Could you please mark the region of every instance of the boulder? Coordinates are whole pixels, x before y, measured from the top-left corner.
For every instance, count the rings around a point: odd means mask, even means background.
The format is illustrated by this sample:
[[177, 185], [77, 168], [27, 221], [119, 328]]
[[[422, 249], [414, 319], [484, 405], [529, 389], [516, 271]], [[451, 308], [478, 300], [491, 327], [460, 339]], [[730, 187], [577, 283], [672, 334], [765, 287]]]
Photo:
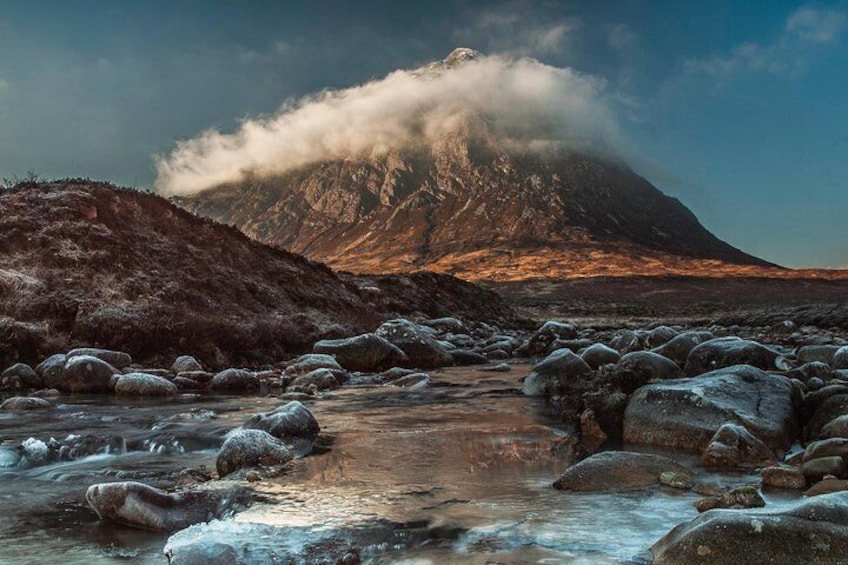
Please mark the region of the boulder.
[[768, 511], [712, 510], [676, 527], [650, 548], [656, 565], [698, 564], [721, 565], [759, 565], [765, 563], [777, 565], [794, 565], [798, 563], [844, 563], [848, 548], [848, 493], [835, 493], [812, 498], [787, 509]]
[[333, 355], [313, 353], [302, 355], [296, 359], [285, 368], [285, 373], [289, 375], [299, 375], [306, 374], [319, 369], [337, 370], [339, 371], [343, 370], [341, 366]]
[[769, 374], [755, 367], [741, 365], [718, 370], [693, 378], [665, 381], [644, 386], [632, 395], [624, 415], [624, 442], [628, 445], [642, 445], [701, 453], [720, 427], [727, 422], [741, 425], [772, 449], [785, 451], [795, 439], [798, 426], [793, 403], [793, 390], [791, 382], [784, 377]]
[[835, 352], [832, 359], [832, 368], [837, 370], [844, 369], [848, 369], [848, 346], [843, 346], [838, 349]]
[[390, 385], [414, 390], [422, 389], [428, 387], [432, 381], [427, 373], [415, 373], [397, 379], [388, 384]]
[[468, 330], [464, 323], [460, 320], [453, 317], [442, 317], [444, 318], [431, 319], [424, 321], [423, 325], [427, 326], [436, 330], [441, 333], [467, 334]]
[[192, 356], [188, 355], [182, 355], [177, 357], [170, 370], [175, 374], [193, 371], [203, 371], [204, 369], [200, 362]]
[[739, 508], [760, 508], [765, 506], [765, 502], [756, 487], [750, 486], [743, 486], [732, 489], [717, 496], [712, 496], [699, 500], [694, 503], [695, 508], [700, 512], [716, 509]]
[[812, 362], [822, 362], [831, 365], [835, 354], [840, 348], [840, 346], [830, 345], [808, 345], [798, 348], [796, 353], [798, 360], [801, 364]]
[[288, 448], [281, 440], [262, 430], [256, 429], [239, 429], [227, 438], [219, 451], [216, 460], [216, 468], [220, 477], [224, 477], [243, 468], [258, 467], [274, 467], [282, 465], [290, 461], [294, 457]]
[[558, 339], [563, 340], [572, 340], [578, 337], [578, 333], [576, 329], [572, 324], [554, 321], [546, 321], [530, 338], [526, 346], [523, 350], [529, 356], [533, 357], [547, 354], [553, 342]]
[[119, 373], [117, 369], [107, 362], [96, 357], [86, 355], [68, 356], [63, 370], [61, 381], [53, 384], [62, 392], [87, 393], [111, 392], [112, 388], [112, 376]]
[[435, 340], [429, 332], [425, 331], [418, 325], [404, 319], [394, 319], [383, 323], [377, 330], [376, 334], [401, 349], [406, 355], [410, 366], [423, 369], [428, 369], [453, 365], [453, 358], [449, 351]]
[[0, 390], [7, 391], [34, 389], [42, 388], [42, 379], [33, 368], [26, 364], [22, 363], [16, 363], [0, 373]]
[[256, 414], [246, 421], [242, 427], [246, 429], [262, 430], [283, 441], [290, 449], [295, 457], [300, 457], [311, 452], [314, 442], [320, 431], [320, 426], [311, 411], [300, 402], [295, 400], [277, 408], [273, 412]]
[[646, 384], [653, 381], [659, 381], [679, 378], [682, 370], [671, 360], [658, 354], [646, 351], [636, 351], [624, 355], [615, 366], [613, 377], [616, 385], [625, 392], [629, 393]]
[[64, 367], [68, 357], [64, 354], [55, 354], [42, 361], [35, 369], [36, 373], [42, 378], [44, 388], [56, 388], [63, 383], [63, 379]]
[[584, 378], [592, 373], [592, 369], [578, 356], [569, 349], [561, 349], [555, 351], [538, 364], [534, 366], [532, 371], [526, 378], [523, 384], [523, 393], [528, 396], [539, 396], [562, 395], [574, 386], [573, 381]]
[[7, 399], [0, 404], [0, 411], [27, 411], [51, 408], [52, 404], [48, 401], [42, 398], [24, 397], [12, 397]]
[[757, 468], [777, 463], [774, 452], [761, 441], [750, 433], [745, 427], [731, 423], [725, 423], [718, 429], [701, 456], [701, 461], [704, 466], [710, 468]]
[[569, 468], [553, 485], [555, 489], [579, 492], [618, 492], [660, 485], [660, 474], [672, 472], [689, 477], [693, 474], [689, 469], [666, 457], [651, 454], [617, 451], [597, 453]]
[[171, 396], [177, 394], [178, 390], [177, 385], [161, 377], [156, 376], [143, 373], [131, 373], [120, 376], [117, 380], [114, 387], [116, 395], [125, 396]]
[[341, 366], [348, 370], [370, 372], [385, 370], [391, 367], [409, 364], [409, 360], [402, 350], [385, 339], [375, 334], [371, 333], [343, 339], [318, 341], [313, 347], [313, 353], [332, 355]]
[[826, 475], [831, 475], [841, 479], [848, 478], [848, 466], [843, 458], [839, 456], [826, 456], [808, 460], [803, 463], [802, 470], [805, 477], [809, 483], [817, 482], [823, 479]]
[[701, 343], [716, 338], [711, 332], [703, 332], [691, 331], [679, 334], [667, 342], [659, 346], [652, 349], [653, 352], [668, 358], [677, 364], [678, 366], [683, 367], [691, 350]]
[[832, 478], [828, 477], [815, 484], [804, 492], [804, 496], [810, 497], [839, 492], [848, 491], [848, 480]]
[[842, 438], [830, 438], [811, 442], [806, 447], [803, 456], [803, 461], [805, 461], [822, 457], [836, 456], [845, 458], [848, 457], [848, 439]]
[[647, 336], [647, 343], [648, 347], [653, 348], [659, 347], [670, 341], [674, 338], [679, 335], [678, 331], [670, 327], [661, 325], [651, 330]]
[[763, 486], [787, 489], [793, 489], [797, 490], [806, 488], [807, 482], [801, 468], [795, 467], [772, 466], [761, 469], [761, 474]]
[[450, 351], [454, 361], [454, 365], [459, 366], [484, 365], [489, 363], [489, 359], [484, 355], [472, 351], [461, 349], [455, 349]]
[[837, 437], [842, 438], [848, 438], [848, 414], [839, 416], [831, 420], [822, 428], [821, 433], [822, 437], [831, 438]]
[[240, 369], [230, 368], [216, 374], [211, 381], [211, 390], [218, 392], [227, 392], [232, 393], [254, 391], [258, 391], [260, 387], [260, 383], [257, 377], [252, 373], [248, 371]]
[[592, 368], [596, 369], [604, 365], [617, 363], [621, 359], [621, 355], [614, 349], [600, 343], [595, 343], [584, 350], [580, 355], [584, 362]]
[[715, 370], [736, 365], [749, 365], [766, 370], [775, 369], [775, 361], [780, 356], [778, 352], [756, 342], [733, 337], [724, 337], [707, 341], [695, 346], [690, 352], [687, 358], [684, 371], [687, 376], [695, 376]]
[[610, 345], [623, 355], [628, 353], [645, 349], [647, 345], [647, 335], [643, 332], [638, 332], [630, 330], [621, 330], [611, 340]]
[[118, 369], [122, 369], [132, 364], [132, 359], [129, 354], [122, 352], [105, 349], [95, 348], [76, 348], [67, 353], [68, 358], [80, 356], [88, 356], [97, 358]]
[[[825, 387], [813, 394], [828, 393], [822, 398], [818, 399], [822, 401], [816, 403], [814, 409], [811, 414], [808, 414], [804, 435], [807, 440], [812, 440], [821, 437], [823, 428], [832, 421], [841, 416], [848, 415], [848, 391], [841, 391], [841, 385], [834, 385], [840, 388]], [[809, 407], [808, 400], [814, 395], [810, 394], [805, 399], [805, 407]]]
[[242, 488], [229, 488], [207, 489], [170, 493], [139, 482], [117, 482], [92, 485], [86, 492], [86, 500], [101, 519], [105, 519], [136, 528], [158, 531], [176, 531], [192, 525], [223, 517], [246, 505], [250, 498], [249, 492]]
[[313, 387], [317, 391], [333, 390], [339, 387], [339, 383], [333, 372], [325, 368], [318, 368], [306, 374], [299, 376], [289, 384], [289, 388], [300, 389], [309, 389]]

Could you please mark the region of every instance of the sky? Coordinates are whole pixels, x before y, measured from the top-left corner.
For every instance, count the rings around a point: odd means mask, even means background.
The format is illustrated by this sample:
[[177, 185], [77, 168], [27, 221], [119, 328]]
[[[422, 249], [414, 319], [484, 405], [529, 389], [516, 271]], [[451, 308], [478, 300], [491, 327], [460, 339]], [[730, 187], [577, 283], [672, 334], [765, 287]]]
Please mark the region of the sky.
[[226, 134], [278, 112], [281, 106], [300, 107], [303, 97], [322, 90], [345, 89], [378, 80], [397, 69], [412, 69], [446, 56], [454, 47], [465, 46], [507, 59], [532, 58], [544, 69], [566, 69], [579, 85], [591, 84], [592, 107], [615, 123], [622, 155], [636, 171], [692, 209], [706, 227], [726, 241], [750, 253], [787, 266], [848, 267], [848, 0], [826, 2], [744, 1], [681, 2], [660, 0], [455, 2], [339, 1], [312, 2], [149, 0], [144, 2], [0, 0], [0, 178], [22, 176], [31, 170], [46, 178], [80, 176], [151, 189], [157, 178], [157, 159], [167, 159], [178, 146], [212, 130]]

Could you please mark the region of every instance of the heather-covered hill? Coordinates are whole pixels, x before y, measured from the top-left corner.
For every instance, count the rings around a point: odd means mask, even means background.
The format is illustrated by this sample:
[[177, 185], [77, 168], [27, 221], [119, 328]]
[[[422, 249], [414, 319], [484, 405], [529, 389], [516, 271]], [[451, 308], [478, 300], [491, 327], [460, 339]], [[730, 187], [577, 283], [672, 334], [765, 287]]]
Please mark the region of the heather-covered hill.
[[[470, 319], [498, 320], [510, 316], [497, 295], [443, 276], [425, 275], [397, 278], [382, 291], [368, 279], [345, 281], [325, 266], [251, 240], [237, 230], [190, 214], [155, 195], [77, 179], [47, 183], [23, 183], [0, 194], [0, 360], [33, 359], [55, 348], [80, 344], [104, 346], [124, 350], [141, 360], [190, 352], [213, 364], [264, 362], [302, 350], [319, 338], [364, 331], [395, 314], [432, 316], [451, 314]], [[459, 291], [460, 300], [449, 297]]]

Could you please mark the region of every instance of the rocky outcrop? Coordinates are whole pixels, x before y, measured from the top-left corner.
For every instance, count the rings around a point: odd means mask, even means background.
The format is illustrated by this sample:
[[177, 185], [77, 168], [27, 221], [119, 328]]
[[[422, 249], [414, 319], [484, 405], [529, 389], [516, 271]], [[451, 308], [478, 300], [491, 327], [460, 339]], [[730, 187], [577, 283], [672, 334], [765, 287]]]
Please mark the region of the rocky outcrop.
[[815, 497], [786, 510], [749, 512], [736, 510], [713, 510], [702, 514], [689, 522], [679, 525], [651, 547], [655, 565], [689, 565], [693, 564], [726, 565], [758, 565], [765, 563], [780, 565], [793, 565], [799, 562], [839, 564], [844, 563], [848, 548], [848, 493], [838, 493]]

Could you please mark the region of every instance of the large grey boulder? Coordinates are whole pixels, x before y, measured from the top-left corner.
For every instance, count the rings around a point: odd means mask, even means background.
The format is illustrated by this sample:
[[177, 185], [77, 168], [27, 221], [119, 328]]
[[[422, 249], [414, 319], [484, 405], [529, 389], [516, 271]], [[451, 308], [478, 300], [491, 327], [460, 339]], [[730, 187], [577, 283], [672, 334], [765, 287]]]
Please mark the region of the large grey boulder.
[[834, 353], [832, 361], [832, 365], [833, 369], [848, 369], [848, 346], [842, 346]]
[[756, 342], [733, 337], [724, 337], [707, 341], [696, 346], [690, 351], [685, 364], [684, 371], [687, 376], [695, 376], [715, 370], [736, 365], [749, 365], [766, 370], [775, 369], [775, 361], [781, 355], [776, 351]]
[[685, 467], [666, 457], [650, 454], [619, 451], [609, 451], [593, 455], [569, 468], [553, 485], [556, 489], [579, 492], [618, 492], [660, 485], [660, 476], [664, 473], [672, 473], [689, 478], [693, 473]]
[[40, 388], [42, 385], [42, 379], [33, 368], [26, 364], [22, 363], [16, 363], [0, 373], [0, 390], [7, 391], [17, 391]]
[[353, 337], [334, 340], [320, 340], [313, 347], [313, 353], [331, 355], [345, 369], [355, 371], [372, 372], [384, 370], [396, 366], [408, 365], [409, 360], [402, 350], [387, 340], [373, 333], [369, 333]]
[[197, 359], [190, 355], [182, 355], [177, 357], [171, 367], [171, 371], [176, 374], [187, 372], [200, 371], [204, 371], [202, 364]]
[[812, 362], [822, 362], [831, 365], [836, 352], [840, 349], [840, 346], [832, 345], [807, 345], [799, 347], [796, 353], [798, 360], [801, 364]]
[[211, 381], [211, 390], [218, 392], [228, 392], [233, 393], [242, 392], [257, 391], [260, 387], [260, 383], [256, 375], [248, 371], [240, 369], [230, 368], [216, 374]]
[[433, 337], [431, 333], [414, 323], [404, 319], [394, 319], [383, 323], [377, 330], [376, 334], [395, 345], [407, 355], [409, 366], [427, 369], [454, 365], [453, 355]]
[[622, 390], [629, 393], [651, 381], [676, 379], [680, 377], [682, 373], [680, 367], [668, 358], [658, 354], [647, 351], [636, 351], [624, 355], [615, 366], [614, 372], [617, 383]]
[[264, 431], [257, 429], [241, 429], [235, 431], [224, 443], [220, 449], [216, 459], [216, 468], [220, 477], [224, 477], [243, 468], [264, 467], [273, 467], [283, 465], [292, 459], [293, 455], [285, 444], [279, 439]]
[[129, 373], [124, 375], [119, 376], [115, 382], [115, 393], [120, 396], [172, 396], [178, 393], [178, 386], [164, 378], [144, 373]]
[[630, 399], [624, 417], [624, 441], [626, 445], [638, 445], [679, 450], [696, 453], [702, 452], [719, 428], [727, 422], [740, 424], [772, 449], [785, 451], [794, 441], [798, 428], [793, 401], [793, 387], [788, 378], [769, 374], [752, 366], [740, 365], [717, 370], [694, 378], [672, 380], [647, 385], [637, 390]]
[[710, 510], [683, 524], [677, 526], [650, 548], [656, 565], [689, 565], [693, 564], [714, 565], [758, 565], [766, 563], [774, 565], [795, 565], [799, 563], [834, 564], [846, 564], [848, 553], [848, 491], [814, 497], [788, 509], [772, 511], [754, 510]]
[[130, 355], [123, 352], [97, 348], [76, 348], [67, 353], [68, 358], [79, 356], [88, 356], [95, 357], [104, 361], [117, 369], [122, 369], [132, 364], [132, 359]]
[[250, 498], [247, 490], [239, 487], [206, 489], [171, 493], [137, 482], [100, 483], [89, 487], [86, 493], [86, 500], [100, 518], [137, 528], [158, 531], [175, 531], [199, 523], [222, 517], [247, 504]]
[[709, 332], [697, 331], [690, 331], [679, 334], [669, 341], [652, 349], [653, 352], [664, 356], [675, 362], [678, 366], [683, 367], [691, 350], [700, 344], [715, 338], [713, 334]]
[[604, 365], [617, 363], [621, 359], [621, 355], [616, 350], [601, 343], [595, 343], [584, 350], [580, 355], [583, 360], [592, 368], [596, 369]]
[[243, 424], [243, 428], [250, 429], [262, 430], [283, 441], [288, 446], [295, 456], [302, 456], [311, 452], [314, 442], [320, 431], [319, 423], [309, 409], [299, 401], [292, 401], [268, 413], [260, 413], [253, 416]]
[[64, 367], [67, 360], [67, 356], [61, 353], [52, 355], [43, 361], [35, 367], [36, 373], [41, 377], [43, 386], [47, 388], [57, 388], [63, 382], [64, 372]]
[[776, 464], [777, 460], [773, 451], [744, 427], [733, 423], [725, 423], [717, 431], [702, 454], [701, 461], [704, 466], [710, 468], [758, 468]]
[[538, 364], [534, 366], [532, 371], [526, 378], [523, 384], [523, 393], [528, 396], [542, 396], [561, 395], [566, 393], [575, 385], [575, 381], [585, 378], [592, 373], [591, 367], [577, 355], [568, 349], [561, 349], [555, 351]]
[[338, 371], [343, 371], [342, 367], [333, 355], [314, 353], [302, 355], [289, 364], [284, 371], [288, 375], [303, 375], [319, 369], [324, 369]]
[[112, 376], [119, 373], [115, 367], [97, 357], [85, 355], [68, 357], [63, 369], [61, 379], [52, 385], [62, 392], [87, 393], [111, 392], [112, 388]]

